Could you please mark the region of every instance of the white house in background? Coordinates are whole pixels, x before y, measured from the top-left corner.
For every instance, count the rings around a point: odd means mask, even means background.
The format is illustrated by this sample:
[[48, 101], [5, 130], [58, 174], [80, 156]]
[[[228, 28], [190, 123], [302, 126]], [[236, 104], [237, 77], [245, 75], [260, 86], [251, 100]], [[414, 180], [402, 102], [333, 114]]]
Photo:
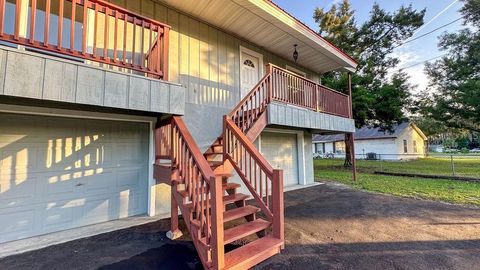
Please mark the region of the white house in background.
[[[421, 157], [425, 157], [427, 152], [427, 138], [423, 132], [413, 123], [405, 122], [398, 125], [394, 126], [392, 131], [384, 130], [377, 127], [365, 126], [356, 130], [355, 137], [355, 149], [356, 157], [360, 159], [383, 159], [396, 160], [415, 159]], [[327, 153], [334, 153], [336, 157], [344, 157], [345, 151], [344, 134], [336, 134], [334, 135], [317, 135], [313, 136], [313, 152], [322, 154]]]

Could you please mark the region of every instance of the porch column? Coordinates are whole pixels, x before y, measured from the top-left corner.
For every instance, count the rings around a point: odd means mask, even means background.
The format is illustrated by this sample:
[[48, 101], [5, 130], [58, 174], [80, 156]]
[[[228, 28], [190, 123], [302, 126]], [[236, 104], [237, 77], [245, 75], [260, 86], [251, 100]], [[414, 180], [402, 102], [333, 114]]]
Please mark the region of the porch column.
[[350, 72], [348, 72], [348, 86], [349, 104], [349, 118], [353, 118], [353, 110], [352, 93], [352, 73]]

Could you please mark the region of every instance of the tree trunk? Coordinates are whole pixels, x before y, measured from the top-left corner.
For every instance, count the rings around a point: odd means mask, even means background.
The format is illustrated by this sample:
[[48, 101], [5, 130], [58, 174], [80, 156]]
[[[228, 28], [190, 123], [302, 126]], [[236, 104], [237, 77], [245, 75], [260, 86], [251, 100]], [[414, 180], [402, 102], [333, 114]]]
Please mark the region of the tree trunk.
[[345, 145], [345, 156], [344, 167], [348, 168], [352, 167], [352, 149], [350, 139], [351, 141], [351, 134], [347, 133], [346, 135], [345, 133], [345, 141], [344, 139]]

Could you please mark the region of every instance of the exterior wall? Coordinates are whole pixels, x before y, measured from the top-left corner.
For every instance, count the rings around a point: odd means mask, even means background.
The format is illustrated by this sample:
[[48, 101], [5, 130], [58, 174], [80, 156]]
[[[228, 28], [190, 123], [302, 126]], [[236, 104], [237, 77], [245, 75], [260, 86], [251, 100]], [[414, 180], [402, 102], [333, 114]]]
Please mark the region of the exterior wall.
[[313, 148], [312, 147], [312, 134], [308, 132], [304, 132], [304, 155], [305, 177], [304, 175], [305, 180], [304, 180], [306, 185], [314, 183], [314, 172], [313, 159], [313, 155], [311, 151], [308, 150]]
[[118, 0], [112, 0], [111, 2], [137, 13], [168, 24], [172, 27], [170, 34], [169, 73], [169, 80], [178, 83], [187, 87], [185, 99], [187, 103], [184, 118], [188, 127], [199, 145], [203, 150], [210, 145], [221, 133], [223, 115], [227, 114], [240, 100], [240, 45], [262, 54], [264, 63], [271, 63], [283, 67], [287, 65], [306, 72], [308, 78], [319, 82], [319, 75], [297, 65], [233, 35], [222, 31], [207, 24], [155, 1], [149, 0], [134, 1]]
[[394, 139], [376, 139], [372, 140], [355, 140], [355, 151], [357, 158], [365, 158], [367, 153], [377, 153], [377, 158], [384, 159], [390, 159], [395, 160], [399, 157], [395, 154], [398, 154], [396, 146]]
[[85, 64], [55, 57], [13, 49], [5, 47], [0, 47], [0, 95], [22, 97], [45, 100], [115, 108], [182, 115], [185, 111], [185, 87], [167, 82], [95, 67]]
[[268, 124], [273, 125], [277, 125], [296, 128], [300, 128], [313, 129], [327, 131], [350, 132], [355, 132], [354, 120], [343, 117], [313, 111], [276, 102], [268, 103]]
[[[404, 154], [403, 140], [407, 140], [407, 155], [402, 156], [400, 159], [415, 159], [421, 157], [425, 157], [426, 153], [426, 142], [414, 128], [410, 124], [410, 126], [406, 128], [402, 134], [396, 139], [396, 143], [397, 153]], [[417, 152], [414, 151], [414, 141], [416, 142], [417, 148]]]

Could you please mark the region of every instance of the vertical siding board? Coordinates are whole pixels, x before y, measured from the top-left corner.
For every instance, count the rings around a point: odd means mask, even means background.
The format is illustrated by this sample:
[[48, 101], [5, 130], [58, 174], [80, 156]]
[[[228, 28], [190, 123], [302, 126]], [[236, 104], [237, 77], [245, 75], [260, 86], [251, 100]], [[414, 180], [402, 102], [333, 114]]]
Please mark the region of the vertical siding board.
[[[141, 14], [150, 18], [157, 18], [157, 4], [150, 0], [143, 0], [139, 1], [140, 2]], [[157, 19], [161, 22], [165, 22], [166, 16], [164, 16], [159, 19]], [[162, 5], [163, 9], [167, 9]]]
[[235, 72], [235, 61], [239, 52], [235, 46], [234, 38], [230, 35], [226, 35], [226, 43], [227, 57], [226, 61], [227, 61], [226, 65], [227, 83], [227, 103], [229, 107], [233, 107], [237, 100], [239, 95], [235, 87], [236, 83]]
[[233, 49], [234, 55], [234, 60], [232, 64], [233, 66], [232, 71], [233, 69], [233, 73], [234, 87], [232, 93], [236, 93], [233, 96], [231, 107], [235, 106], [241, 99], [240, 94], [241, 96], [240, 85], [240, 54], [239, 50], [240, 46], [240, 42], [236, 37], [234, 40], [234, 45]]
[[218, 57], [219, 87], [218, 94], [219, 102], [225, 106], [226, 108], [229, 105], [226, 99], [227, 83], [227, 56], [226, 37], [224, 33], [220, 31], [218, 31]]
[[188, 19], [185, 15], [179, 14], [179, 47], [178, 45], [179, 52], [179, 72], [178, 77], [179, 83], [187, 87], [186, 100], [188, 102], [192, 102], [193, 98], [192, 88], [190, 86], [189, 75], [188, 77], [190, 71], [189, 66], [189, 55], [190, 51], [188, 31], [189, 27], [188, 26]]
[[168, 9], [167, 18], [167, 22], [172, 28], [170, 32], [169, 57], [169, 81], [179, 83], [179, 64], [180, 50], [179, 43], [180, 45], [179, 24], [179, 14], [175, 11], [171, 9]]
[[200, 43], [198, 38], [199, 36], [199, 22], [189, 17], [188, 16], [189, 33], [188, 31], [189, 41], [189, 71], [187, 75], [189, 78], [189, 91], [192, 95], [191, 103], [199, 104], [199, 100], [200, 100], [199, 96], [201, 93], [199, 85], [199, 81], [200, 75], [199, 71], [200, 67], [200, 58], [199, 54], [200, 50]]
[[218, 49], [218, 38], [217, 29], [213, 28], [214, 27], [209, 27], [208, 35], [209, 53], [209, 63], [210, 61], [209, 69], [210, 95], [211, 105], [222, 107], [226, 107], [224, 103], [220, 102], [218, 93], [219, 91], [219, 72]]
[[209, 68], [210, 64], [209, 59], [210, 54], [208, 40], [208, 27], [205, 23], [200, 23], [199, 26], [199, 65], [200, 63], [199, 69], [200, 81], [199, 79], [200, 84], [199, 89], [200, 87], [200, 100], [199, 104], [210, 104], [210, 98], [209, 75]]

